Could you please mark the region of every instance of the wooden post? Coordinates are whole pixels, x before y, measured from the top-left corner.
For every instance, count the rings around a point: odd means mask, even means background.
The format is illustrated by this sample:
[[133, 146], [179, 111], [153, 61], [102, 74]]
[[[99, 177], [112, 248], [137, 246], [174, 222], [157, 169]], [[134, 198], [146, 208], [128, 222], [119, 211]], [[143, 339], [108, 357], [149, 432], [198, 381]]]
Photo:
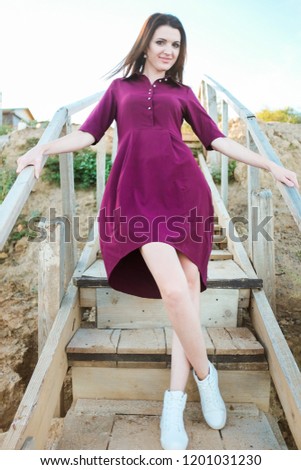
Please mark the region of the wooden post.
[[40, 355], [57, 314], [60, 306], [62, 295], [62, 288], [60, 264], [60, 253], [61, 249], [60, 236], [60, 227], [48, 225], [44, 227], [48, 234], [47, 238], [41, 242], [39, 246], [38, 295], [38, 354]]
[[[227, 156], [222, 154], [221, 167], [221, 196], [225, 206], [226, 208], [228, 204], [228, 158]], [[223, 99], [222, 101], [222, 131], [227, 137], [228, 133], [228, 105]]]
[[[207, 111], [211, 118], [217, 123], [218, 118], [217, 109], [217, 99], [215, 90], [207, 83], [206, 86], [207, 103], [208, 107]], [[218, 152], [214, 151], [210, 151], [209, 155], [208, 153], [210, 168], [211, 166], [211, 170], [214, 168], [219, 167], [220, 163], [220, 155]]]
[[198, 97], [203, 107], [207, 110], [208, 110], [207, 96], [206, 89], [206, 84], [204, 80], [202, 80], [201, 83], [201, 85], [199, 89], [199, 93]]
[[117, 125], [115, 122], [115, 125], [113, 129], [113, 135], [112, 152], [112, 162], [114, 162], [117, 153], [118, 139]]
[[[39, 252], [38, 300], [38, 354], [40, 357], [45, 344], [60, 307], [61, 302], [64, 292], [64, 225], [53, 225], [51, 224], [45, 227], [48, 233], [47, 238], [40, 243]], [[61, 394], [54, 414], [59, 417], [63, 415], [63, 392]]]
[[[252, 242], [253, 238], [252, 233], [253, 233], [252, 220], [252, 193], [258, 191], [260, 188], [260, 178], [259, 169], [255, 167], [248, 165], [247, 169], [248, 175], [248, 225], [249, 237], [248, 250], [248, 254], [251, 260], [253, 260], [253, 246]], [[247, 143], [247, 147], [251, 150], [257, 152], [257, 147], [248, 129], [246, 135]]]
[[252, 226], [253, 230], [251, 235], [252, 237], [253, 264], [259, 278], [263, 278], [263, 287], [270, 304], [273, 311], [276, 309], [275, 272], [275, 254], [274, 229], [272, 195], [271, 191], [268, 189], [263, 189], [263, 190], [252, 193]]
[[[73, 153], [68, 153], [60, 155], [60, 173], [62, 196], [62, 207], [63, 217], [66, 223], [65, 224], [65, 266], [64, 287], [66, 288], [73, 274], [77, 260], [77, 250], [76, 241], [74, 237], [74, 227], [75, 205], [74, 179], [73, 160]], [[68, 116], [65, 127], [66, 133], [70, 133], [72, 130], [70, 119]]]
[[106, 156], [106, 141], [105, 137], [103, 137], [96, 147], [96, 153], [97, 151], [96, 160], [97, 175], [96, 184], [96, 194], [97, 210], [99, 210], [104, 190], [105, 186], [105, 178]]

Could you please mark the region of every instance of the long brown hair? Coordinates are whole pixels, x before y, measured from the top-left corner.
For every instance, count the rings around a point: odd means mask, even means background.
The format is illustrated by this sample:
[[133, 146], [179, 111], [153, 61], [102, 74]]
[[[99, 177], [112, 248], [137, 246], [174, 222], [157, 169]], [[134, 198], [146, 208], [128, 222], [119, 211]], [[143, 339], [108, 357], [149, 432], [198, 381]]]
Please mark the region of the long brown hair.
[[154, 34], [158, 27], [166, 25], [179, 30], [181, 37], [181, 42], [179, 55], [176, 62], [168, 72], [168, 75], [181, 83], [183, 79], [183, 72], [186, 55], [187, 44], [185, 31], [181, 23], [178, 18], [172, 15], [168, 14], [155, 13], [148, 18], [145, 22], [132, 48], [128, 54], [109, 74], [109, 79], [121, 71], [123, 71], [124, 78], [134, 73], [139, 73], [143, 72], [145, 61], [145, 53]]

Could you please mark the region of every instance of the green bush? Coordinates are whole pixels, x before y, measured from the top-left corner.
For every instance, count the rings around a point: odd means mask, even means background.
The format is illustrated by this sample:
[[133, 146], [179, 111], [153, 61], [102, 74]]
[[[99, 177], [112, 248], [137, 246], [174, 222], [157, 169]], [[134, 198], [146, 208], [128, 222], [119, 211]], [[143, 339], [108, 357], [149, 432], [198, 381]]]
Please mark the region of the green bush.
[[0, 170], [0, 204], [2, 203], [13, 184], [17, 176], [16, 172], [15, 170], [6, 168], [3, 166]]
[[25, 153], [32, 148], [38, 144], [40, 138], [32, 137], [25, 140], [27, 141], [22, 145], [21, 144], [18, 148], [22, 153], [23, 154]]
[[[217, 166], [216, 166], [212, 168], [211, 173], [213, 180], [216, 184], [221, 184], [221, 168]], [[237, 162], [234, 160], [229, 160], [228, 165], [228, 180], [229, 182], [234, 181], [234, 173], [236, 166]]]
[[[75, 189], [88, 189], [96, 185], [97, 172], [96, 167], [96, 152], [88, 148], [74, 153], [74, 179]], [[42, 174], [42, 179], [58, 185], [60, 184], [59, 161], [58, 156], [50, 156], [47, 161]], [[105, 178], [107, 180], [111, 167], [111, 160], [109, 154], [106, 157], [106, 165]]]
[[276, 110], [271, 110], [267, 108], [257, 113], [256, 116], [259, 119], [268, 122], [272, 121], [293, 123], [294, 124], [301, 123], [301, 113], [289, 107], [285, 107], [287, 108]]
[[1, 125], [3, 126], [0, 126], [0, 136], [9, 134], [12, 130], [12, 126], [5, 125]]
[[24, 237], [25, 235], [28, 239], [32, 239], [36, 238], [37, 234], [37, 233], [29, 228], [28, 224], [29, 220], [34, 219], [39, 220], [42, 214], [38, 211], [33, 211], [32, 213], [27, 216], [20, 214], [11, 233], [10, 233], [8, 241], [10, 242], [17, 241]]
[[112, 166], [112, 162], [111, 155], [107, 154], [106, 157], [105, 174], [105, 182], [107, 182]]

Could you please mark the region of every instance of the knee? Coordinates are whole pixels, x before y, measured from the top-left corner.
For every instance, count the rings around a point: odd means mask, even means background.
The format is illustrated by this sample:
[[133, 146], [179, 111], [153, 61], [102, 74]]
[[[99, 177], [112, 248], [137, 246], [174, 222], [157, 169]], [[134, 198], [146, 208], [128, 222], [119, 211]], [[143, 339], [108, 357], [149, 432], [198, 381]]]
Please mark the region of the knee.
[[199, 290], [200, 284], [200, 275], [198, 271], [196, 269], [196, 271], [189, 273], [186, 277], [189, 290], [195, 292], [193, 291]]
[[187, 282], [184, 279], [183, 281], [171, 283], [168, 283], [161, 288], [161, 293], [163, 301], [167, 304], [168, 307], [174, 309], [180, 304], [184, 301], [186, 301], [186, 298], [189, 294], [189, 290]]

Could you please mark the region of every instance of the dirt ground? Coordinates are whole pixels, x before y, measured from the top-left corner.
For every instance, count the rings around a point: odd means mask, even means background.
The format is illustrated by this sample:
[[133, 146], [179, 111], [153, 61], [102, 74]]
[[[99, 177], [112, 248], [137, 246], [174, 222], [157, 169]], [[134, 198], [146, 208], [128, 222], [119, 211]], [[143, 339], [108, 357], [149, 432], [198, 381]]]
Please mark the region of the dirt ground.
[[[37, 262], [38, 244], [27, 240], [26, 236], [19, 240], [8, 243], [0, 254], [0, 276], [1, 280], [0, 301], [0, 428], [3, 432], [7, 430], [15, 413], [37, 360], [37, 315], [38, 267]], [[278, 191], [271, 176], [261, 171], [261, 187], [270, 187], [273, 193], [276, 254], [276, 277], [277, 307], [276, 316], [297, 363], [301, 367], [301, 236]], [[284, 165], [297, 172], [301, 183], [301, 125], [280, 123], [264, 123], [262, 126]], [[57, 214], [60, 214], [61, 197], [59, 189], [39, 180], [29, 200], [23, 210], [21, 219], [28, 219], [38, 209], [40, 214], [47, 217], [49, 206], [56, 208]], [[235, 181], [229, 185], [229, 211], [231, 216], [247, 216], [246, 183], [246, 166], [238, 163], [235, 173]], [[27, 139], [41, 136], [42, 129], [26, 129], [12, 134], [10, 141], [0, 152], [0, 163], [9, 168], [15, 168], [16, 157], [23, 153], [22, 148]], [[77, 213], [95, 215], [95, 191], [77, 191]], [[275, 394], [272, 403], [272, 409], [290, 449], [295, 447]], [[238, 120], [231, 125], [231, 137], [244, 144], [245, 129]], [[81, 217], [81, 236], [87, 235], [87, 221]], [[16, 228], [22, 231], [22, 220]], [[242, 234], [244, 228], [237, 227]]]

